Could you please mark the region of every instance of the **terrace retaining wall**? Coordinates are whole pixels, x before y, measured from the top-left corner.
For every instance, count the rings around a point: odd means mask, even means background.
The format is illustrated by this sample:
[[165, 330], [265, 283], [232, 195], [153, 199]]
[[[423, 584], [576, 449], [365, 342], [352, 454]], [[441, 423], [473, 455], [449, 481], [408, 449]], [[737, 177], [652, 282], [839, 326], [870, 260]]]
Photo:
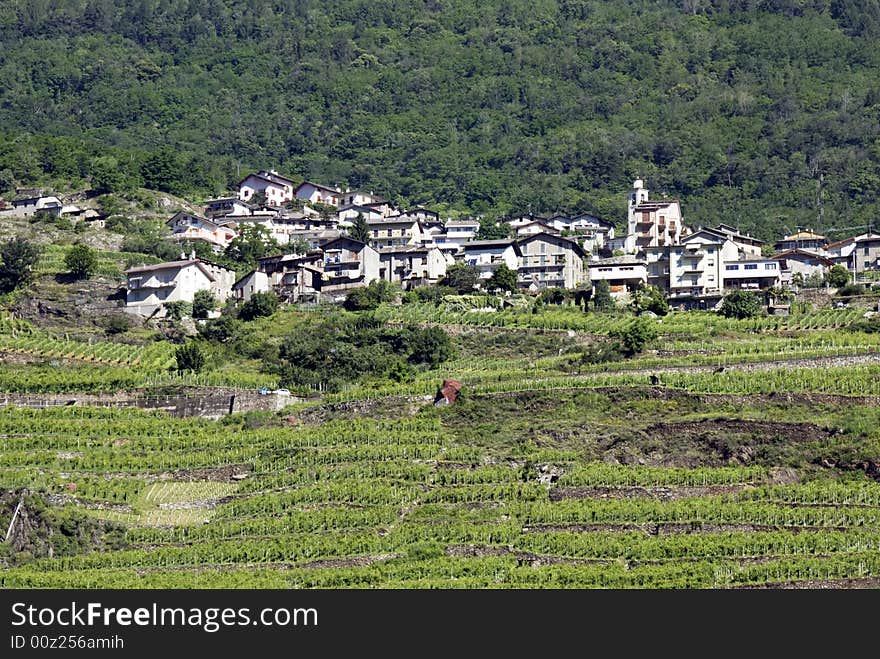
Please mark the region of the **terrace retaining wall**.
[[120, 408], [133, 407], [150, 410], [162, 410], [175, 417], [197, 416], [207, 418], [219, 418], [228, 414], [258, 410], [277, 411], [299, 399], [288, 395], [274, 394], [261, 395], [257, 392], [246, 390], [214, 390], [201, 394], [141, 395], [131, 392], [116, 394], [0, 394], [0, 404], [39, 409], [51, 407], [80, 405], [87, 406]]

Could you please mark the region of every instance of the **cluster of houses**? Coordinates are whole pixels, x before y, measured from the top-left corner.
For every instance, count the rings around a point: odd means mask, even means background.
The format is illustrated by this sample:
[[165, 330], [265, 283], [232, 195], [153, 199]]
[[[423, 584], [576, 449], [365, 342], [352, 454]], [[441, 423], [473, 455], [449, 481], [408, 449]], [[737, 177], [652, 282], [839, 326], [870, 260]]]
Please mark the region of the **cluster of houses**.
[[44, 196], [40, 189], [19, 189], [14, 199], [8, 202], [0, 197], [0, 218], [23, 218], [34, 217], [39, 213], [43, 213], [53, 217], [65, 217], [72, 220], [97, 220], [102, 217], [99, 212], [93, 209], [81, 208], [74, 204], [65, 204], [56, 196]]
[[[339, 301], [351, 290], [381, 279], [409, 289], [442, 281], [449, 266], [460, 261], [474, 266], [481, 282], [489, 279], [502, 262], [517, 273], [519, 287], [533, 291], [549, 287], [574, 288], [587, 284], [586, 263], [593, 254], [610, 253], [608, 245], [614, 238], [614, 224], [590, 214], [541, 218], [530, 214], [506, 219], [512, 238], [478, 241], [479, 220], [442, 220], [436, 212], [422, 208], [400, 210], [372, 192], [329, 187], [308, 181], [298, 184], [272, 170], [250, 174], [239, 182], [237, 195], [207, 201], [202, 215], [181, 211], [169, 219], [170, 239], [182, 247], [180, 260], [127, 270], [127, 310], [144, 316], [161, 315], [166, 302], [191, 300], [198, 289], [210, 289], [221, 303], [231, 297], [246, 301], [253, 293], [274, 291], [284, 302]], [[256, 268], [235, 281], [231, 271], [194, 255], [193, 244], [202, 241], [219, 254], [248, 226], [259, 226], [282, 247], [282, 252], [259, 260]], [[366, 243], [350, 236], [351, 228], [362, 220], [367, 230]]]
[[[501, 219], [510, 238], [478, 240], [479, 220], [441, 220], [438, 213], [424, 208], [401, 210], [371, 191], [343, 189], [307, 181], [299, 183], [272, 170], [249, 174], [239, 182], [237, 194], [207, 201], [201, 214], [181, 211], [169, 219], [170, 239], [181, 247], [180, 260], [127, 269], [127, 311], [147, 316], [162, 315], [166, 302], [192, 300], [196, 290], [209, 289], [221, 303], [232, 297], [245, 301], [256, 292], [274, 292], [285, 302], [339, 301], [352, 289], [380, 280], [397, 283], [406, 289], [438, 283], [456, 261], [473, 265], [483, 285], [502, 263], [517, 273], [518, 288], [532, 292], [547, 288], [582, 288], [606, 280], [613, 296], [623, 297], [643, 285], [655, 285], [678, 308], [715, 308], [730, 289], [763, 290], [780, 286], [791, 286], [811, 277], [823, 276], [836, 263], [857, 274], [880, 268], [880, 234], [869, 232], [835, 242], [806, 229], [784, 237], [769, 248], [761, 241], [725, 223], [713, 228], [692, 228], [685, 225], [678, 199], [652, 199], [642, 180], [635, 180], [627, 198], [627, 233], [616, 237], [614, 223], [590, 214], [544, 217], [529, 214]], [[254, 270], [237, 279], [232, 270], [195, 256], [194, 243], [203, 242], [219, 255], [248, 226], [259, 226], [281, 246], [281, 253], [261, 259]], [[41, 212], [84, 219], [87, 212], [53, 198], [30, 193], [0, 207], [0, 215], [26, 217]], [[357, 223], [365, 242], [350, 236]]]

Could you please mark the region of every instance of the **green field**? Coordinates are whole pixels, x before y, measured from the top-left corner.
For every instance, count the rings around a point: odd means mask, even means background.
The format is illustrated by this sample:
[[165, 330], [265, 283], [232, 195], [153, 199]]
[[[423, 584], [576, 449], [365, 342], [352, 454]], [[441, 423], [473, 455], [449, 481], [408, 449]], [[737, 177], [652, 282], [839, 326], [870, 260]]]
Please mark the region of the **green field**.
[[[24, 508], [43, 524], [22, 525], [5, 548], [1, 587], [558, 588], [699, 588], [875, 585], [880, 577], [880, 446], [876, 335], [834, 331], [842, 316], [821, 312], [807, 317], [737, 323], [699, 314], [669, 316], [653, 349], [632, 359], [600, 365], [581, 362], [582, 335], [513, 330], [470, 330], [457, 334], [458, 356], [438, 368], [419, 370], [410, 382], [358, 381], [339, 392], [296, 403], [281, 413], [255, 412], [213, 421], [131, 409], [58, 408], [44, 409], [0, 408], [0, 489], [6, 492], [0, 520], [5, 526], [21, 491], [27, 489]], [[173, 382], [156, 353], [103, 345], [61, 346], [8, 320], [3, 327], [6, 350], [71, 351], [104, 366], [90, 369], [96, 382], [112, 365], [138, 386], [148, 374]], [[462, 398], [452, 406], [437, 409], [428, 400], [444, 376], [464, 383]], [[287, 310], [264, 325], [302, 330], [318, 316]], [[628, 318], [585, 316], [595, 334]], [[12, 375], [41, 380], [37, 367], [27, 366]], [[865, 363], [831, 366], [822, 360], [861, 359]], [[647, 373], [662, 373], [662, 383], [649, 387]], [[549, 317], [576, 317], [572, 312], [548, 311]], [[94, 389], [86, 377], [73, 386]], [[142, 371], [136, 360], [154, 365]]]

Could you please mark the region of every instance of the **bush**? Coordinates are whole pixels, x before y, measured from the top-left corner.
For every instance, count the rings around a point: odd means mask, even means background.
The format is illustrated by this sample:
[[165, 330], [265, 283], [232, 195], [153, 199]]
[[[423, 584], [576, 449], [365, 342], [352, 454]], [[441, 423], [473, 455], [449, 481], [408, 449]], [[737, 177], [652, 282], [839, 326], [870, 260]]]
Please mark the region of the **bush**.
[[392, 284], [384, 280], [375, 280], [369, 284], [366, 288], [359, 288], [352, 291], [348, 294], [343, 304], [344, 308], [349, 311], [367, 311], [376, 309], [382, 303], [393, 301], [395, 294], [395, 290]]
[[463, 262], [459, 262], [448, 266], [445, 278], [440, 282], [445, 286], [452, 288], [462, 294], [474, 293], [474, 289], [478, 282], [478, 274], [475, 266]]
[[164, 303], [167, 318], [178, 321], [184, 318], [192, 315], [192, 303], [181, 300]]
[[621, 351], [621, 344], [617, 341], [604, 341], [599, 343], [592, 345], [583, 350], [573, 363], [583, 365], [613, 362], [622, 360], [624, 356]]
[[850, 284], [842, 287], [838, 289], [836, 296], [844, 297], [864, 295], [866, 291], [865, 287], [860, 284]]
[[431, 303], [438, 305], [443, 302], [444, 297], [448, 295], [456, 295], [457, 291], [449, 287], [437, 285], [419, 287], [405, 293], [403, 299], [404, 304], [417, 303]]
[[198, 345], [192, 341], [177, 348], [175, 354], [177, 365], [177, 371], [181, 374], [187, 371], [198, 373], [204, 365], [206, 360], [204, 354]]
[[275, 294], [268, 292], [260, 292], [253, 294], [241, 308], [238, 315], [241, 320], [250, 321], [260, 317], [269, 317], [277, 311], [279, 304], [278, 298]]
[[757, 294], [751, 291], [741, 290], [735, 290], [724, 297], [719, 313], [728, 318], [744, 319], [759, 316], [762, 312], [762, 307], [761, 300]]
[[847, 328], [849, 331], [856, 332], [869, 333], [871, 334], [880, 333], [880, 316], [874, 316], [868, 319], [861, 319], [850, 324]]
[[41, 247], [25, 239], [16, 237], [0, 245], [0, 291], [8, 292], [29, 282], [33, 276], [33, 270], [38, 261], [42, 251]]
[[434, 367], [454, 356], [455, 350], [447, 333], [439, 327], [413, 330], [408, 345], [410, 352], [409, 361], [415, 364], [426, 363]]
[[193, 304], [193, 318], [202, 319], [208, 318], [210, 312], [216, 308], [217, 301], [212, 291], [206, 289], [195, 292]]
[[610, 335], [613, 338], [620, 339], [622, 352], [627, 356], [632, 356], [642, 352], [642, 351], [649, 342], [654, 340], [658, 335], [655, 322], [647, 318], [638, 318], [631, 323], [625, 328]]
[[850, 282], [850, 272], [843, 266], [838, 264], [833, 266], [828, 272], [826, 276], [826, 281], [828, 285], [837, 288], [845, 287]]
[[669, 305], [663, 293], [655, 286], [648, 285], [641, 288], [635, 291], [632, 296], [631, 309], [637, 314], [641, 313], [645, 311], [649, 311], [659, 316], [665, 316], [669, 311]]
[[485, 288], [490, 291], [499, 290], [513, 292], [517, 289], [517, 272], [508, 267], [506, 264], [502, 263], [496, 269], [486, 284]]
[[541, 290], [539, 298], [542, 303], [560, 305], [564, 303], [567, 297], [567, 291], [563, 288], [546, 288]]
[[239, 322], [227, 313], [218, 318], [208, 320], [204, 323], [198, 326], [198, 331], [201, 336], [207, 340], [214, 342], [226, 342], [233, 338], [239, 326]]
[[77, 278], [85, 278], [91, 275], [97, 267], [97, 257], [95, 251], [86, 244], [78, 243], [69, 250], [65, 257], [65, 265], [70, 273]]
[[130, 318], [127, 315], [121, 314], [112, 316], [106, 319], [104, 323], [104, 327], [106, 334], [111, 335], [125, 333], [131, 326]]

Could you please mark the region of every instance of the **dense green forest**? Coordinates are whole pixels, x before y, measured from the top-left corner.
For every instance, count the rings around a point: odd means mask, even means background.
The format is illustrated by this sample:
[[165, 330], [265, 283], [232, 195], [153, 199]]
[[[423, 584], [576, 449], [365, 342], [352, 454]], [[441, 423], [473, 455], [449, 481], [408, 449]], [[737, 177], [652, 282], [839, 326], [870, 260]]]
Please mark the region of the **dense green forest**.
[[880, 35], [880, 1], [869, 0], [1, 0], [0, 17], [0, 189], [66, 181], [106, 192], [140, 186], [200, 197], [223, 192], [250, 169], [272, 167], [295, 177], [376, 190], [396, 201], [482, 214], [593, 211], [621, 224], [626, 190], [639, 175], [654, 193], [682, 198], [686, 222], [697, 225], [726, 221], [766, 238], [799, 225], [831, 231], [869, 223], [880, 209], [880, 85], [877, 40]]

